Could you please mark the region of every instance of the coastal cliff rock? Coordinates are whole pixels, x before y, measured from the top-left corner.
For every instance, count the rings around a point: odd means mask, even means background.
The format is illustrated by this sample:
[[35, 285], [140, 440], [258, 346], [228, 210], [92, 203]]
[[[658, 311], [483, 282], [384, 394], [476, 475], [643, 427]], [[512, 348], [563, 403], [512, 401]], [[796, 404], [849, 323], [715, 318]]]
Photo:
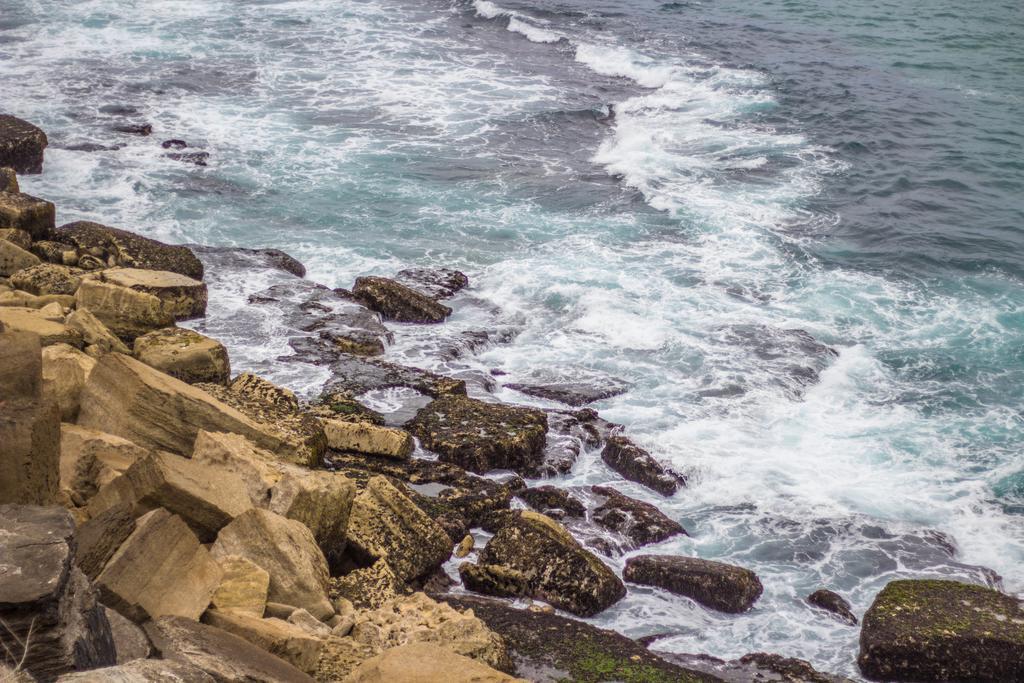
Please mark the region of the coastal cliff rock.
[[744, 568], [719, 562], [688, 557], [660, 555], [643, 555], [628, 558], [624, 572], [625, 580], [634, 583], [659, 587], [672, 593], [690, 598], [706, 607], [727, 613], [740, 613], [750, 609], [763, 592], [763, 587], [756, 574]]
[[87, 309], [81, 308], [73, 311], [66, 317], [65, 322], [67, 327], [80, 333], [86, 345], [86, 352], [94, 357], [98, 357], [106, 353], [113, 352], [121, 353], [127, 355], [131, 354], [128, 347], [119, 339], [94, 315]]
[[45, 148], [48, 144], [47, 136], [41, 129], [30, 123], [14, 116], [0, 113], [0, 166], [11, 168], [18, 173], [27, 174], [38, 174], [42, 172]]
[[671, 496], [681, 487], [685, 485], [685, 478], [660, 463], [645, 450], [636, 445], [624, 436], [612, 436], [608, 440], [601, 454], [602, 460], [612, 469], [628, 480], [641, 484], [666, 496]]
[[984, 587], [945, 580], [897, 580], [889, 583], [876, 597], [863, 619], [858, 662], [862, 673], [869, 679], [881, 681], [971, 681], [988, 682], [1024, 680], [1024, 612], [1018, 599]]
[[75, 246], [81, 254], [87, 254], [102, 261], [105, 266], [143, 269], [173, 272], [195, 280], [202, 280], [204, 274], [202, 262], [187, 247], [167, 244], [123, 230], [88, 221], [78, 221], [62, 225], [53, 231], [53, 240]]
[[369, 276], [357, 278], [353, 290], [353, 295], [371, 309], [380, 313], [385, 320], [413, 323], [441, 323], [451, 314], [452, 309], [423, 294], [396, 281], [380, 277]]
[[157, 296], [100, 280], [86, 280], [77, 288], [75, 297], [76, 308], [81, 311], [87, 311], [118, 337], [128, 342], [155, 329], [172, 326], [175, 321], [174, 315]]
[[231, 373], [227, 350], [220, 342], [188, 329], [173, 327], [150, 332], [134, 340], [133, 356], [140, 361], [169, 375], [190, 384], [201, 383], [228, 384]]
[[204, 316], [208, 298], [207, 286], [203, 282], [172, 271], [122, 267], [105, 269], [98, 274], [88, 276], [100, 281], [157, 297], [161, 302], [163, 308], [176, 320], [185, 320]]

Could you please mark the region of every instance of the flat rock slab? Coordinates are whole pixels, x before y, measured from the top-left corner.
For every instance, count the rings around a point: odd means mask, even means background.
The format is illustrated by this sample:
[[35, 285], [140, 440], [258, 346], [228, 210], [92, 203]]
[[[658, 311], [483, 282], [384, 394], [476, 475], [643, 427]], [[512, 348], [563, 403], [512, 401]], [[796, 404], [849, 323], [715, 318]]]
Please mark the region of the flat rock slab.
[[869, 679], [883, 681], [979, 681], [988, 682], [1024, 680], [1024, 613], [1018, 599], [984, 587], [945, 580], [898, 580], [889, 583], [878, 595], [863, 619], [858, 662], [862, 673]]
[[658, 587], [675, 594], [690, 598], [708, 608], [730, 613], [739, 613], [750, 609], [763, 592], [763, 586], [754, 572], [734, 565], [697, 558], [662, 555], [641, 555], [627, 559], [623, 577], [629, 582]]
[[124, 230], [88, 221], [79, 221], [65, 224], [54, 230], [54, 240], [75, 246], [80, 252], [99, 258], [107, 265], [121, 267], [169, 271], [197, 280], [202, 280], [204, 274], [203, 265], [191, 250], [185, 246], [171, 245]]
[[329, 364], [334, 377], [326, 383], [323, 395], [328, 401], [332, 395], [354, 398], [371, 390], [399, 387], [406, 387], [435, 398], [448, 395], [466, 395], [465, 381], [441, 375], [417, 368], [400, 365], [376, 359], [360, 357], [344, 353], [336, 362]]
[[42, 263], [16, 272], [11, 278], [11, 284], [16, 288], [37, 295], [56, 294], [73, 295], [80, 284], [82, 271], [67, 266], [50, 263]]
[[602, 461], [612, 469], [628, 480], [641, 484], [665, 496], [671, 496], [681, 487], [685, 486], [686, 478], [659, 462], [644, 449], [639, 447], [627, 438], [622, 436], [612, 436], [607, 441], [601, 455]]
[[38, 335], [43, 346], [62, 343], [81, 349], [83, 345], [83, 335], [77, 330], [73, 329], [62, 323], [50, 319], [45, 312], [39, 309], [19, 306], [0, 306], [0, 322], [5, 328], [10, 330], [31, 332]]
[[630, 386], [627, 382], [613, 377], [582, 371], [583, 379], [574, 379], [570, 377], [545, 377], [545, 373], [538, 373], [539, 377], [525, 381], [509, 383], [504, 386], [528, 395], [562, 403], [575, 407], [581, 407], [602, 400], [624, 394], [629, 390]]
[[119, 267], [102, 271], [99, 277], [102, 281], [155, 296], [161, 301], [165, 309], [177, 320], [184, 320], [204, 316], [208, 298], [208, 292], [206, 284], [199, 280], [171, 271], [136, 268]]
[[28, 122], [10, 115], [2, 114], [0, 118], [0, 167], [9, 167], [22, 174], [37, 174], [42, 172], [44, 156], [44, 151], [48, 143], [47, 137], [43, 130]]

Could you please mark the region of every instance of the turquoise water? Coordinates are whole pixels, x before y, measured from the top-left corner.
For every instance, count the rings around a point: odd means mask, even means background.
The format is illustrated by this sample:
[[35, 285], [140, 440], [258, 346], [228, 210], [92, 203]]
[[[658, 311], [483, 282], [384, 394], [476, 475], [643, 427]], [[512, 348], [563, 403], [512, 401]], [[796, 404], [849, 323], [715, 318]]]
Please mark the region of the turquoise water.
[[[431, 333], [397, 325], [393, 357], [477, 378], [499, 368], [506, 383], [541, 373], [622, 378], [632, 390], [595, 406], [655, 453], [691, 475], [691, 486], [667, 502], [629, 484], [624, 491], [657, 503], [692, 534], [653, 548], [740, 563], [758, 571], [767, 590], [754, 612], [739, 617], [714, 614], [657, 591], [638, 590], [593, 621], [636, 635], [673, 632], [658, 648], [730, 657], [761, 649], [802, 657], [827, 670], [854, 675], [857, 632], [810, 611], [800, 598], [821, 585], [841, 591], [861, 613], [882, 585], [896, 576], [947, 575], [984, 583], [998, 573], [1006, 591], [1024, 593], [1024, 395], [1024, 128], [1024, 10], [1015, 3], [737, 2], [293, 2], [0, 2], [0, 108], [44, 126], [52, 139], [43, 176], [23, 178], [24, 189], [57, 202], [59, 221], [90, 218], [173, 241], [281, 247], [304, 261], [313, 280], [346, 287], [361, 273], [389, 274], [412, 264], [461, 267], [474, 283], [442, 335], [490, 326], [516, 334], [455, 365], [432, 353]], [[213, 274], [210, 318], [200, 326], [229, 343], [235, 370], [254, 369], [311, 396], [327, 377], [321, 368], [276, 363], [289, 348], [275, 319], [238, 319], [246, 298], [276, 276]], [[211, 154], [207, 168], [167, 159], [158, 142], [178, 137]], [[587, 453], [564, 484], [616, 481], [594, 453]], [[129, 119], [153, 124], [149, 139], [115, 133], [110, 127]], [[505, 401], [534, 402], [499, 385], [494, 394]], [[81, 152], [82, 142], [120, 148]]]

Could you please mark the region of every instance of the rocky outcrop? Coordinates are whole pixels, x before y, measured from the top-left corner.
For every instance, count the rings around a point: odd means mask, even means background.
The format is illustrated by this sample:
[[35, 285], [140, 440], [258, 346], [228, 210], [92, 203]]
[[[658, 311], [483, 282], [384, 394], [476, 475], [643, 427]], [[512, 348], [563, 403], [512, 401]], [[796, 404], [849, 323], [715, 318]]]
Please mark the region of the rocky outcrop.
[[414, 420], [407, 425], [410, 432], [419, 438], [424, 447], [439, 454], [442, 461], [454, 463], [472, 472], [481, 474], [497, 469], [509, 469], [528, 475], [537, 470], [543, 458], [547, 421], [544, 411], [486, 402], [461, 396], [446, 396], [436, 400], [418, 412]]
[[170, 245], [123, 230], [88, 221], [79, 221], [62, 225], [54, 231], [54, 239], [74, 246], [82, 253], [98, 258], [111, 267], [137, 268], [173, 272], [197, 280], [203, 280], [203, 264], [187, 247]]
[[685, 478], [660, 463], [645, 450], [636, 445], [625, 436], [612, 436], [608, 440], [600, 456], [605, 464], [628, 480], [641, 484], [666, 496], [671, 496], [681, 487], [685, 485]]
[[95, 580], [104, 603], [138, 624], [168, 614], [195, 620], [204, 612], [221, 580], [221, 569], [183, 520], [162, 509], [157, 509], [138, 519], [135, 529], [113, 554]]
[[682, 525], [668, 517], [653, 505], [628, 497], [611, 487], [601, 486], [594, 486], [590, 489], [598, 498], [598, 504], [593, 511], [592, 516], [593, 521], [606, 528], [617, 532], [627, 538], [632, 548], [660, 542], [677, 535], [688, 535]]
[[849, 625], [854, 626], [858, 624], [858, 619], [852, 612], [850, 603], [841, 596], [834, 592], [826, 589], [819, 589], [809, 595], [806, 599], [809, 604], [825, 611], [829, 612], [836, 618]]
[[15, 274], [32, 268], [38, 266], [40, 262], [39, 258], [27, 250], [8, 240], [0, 240], [0, 276], [5, 277], [9, 277]]
[[185, 455], [192, 453], [197, 434], [201, 430], [237, 433], [251, 439], [255, 444], [276, 454], [300, 462], [309, 462], [312, 455], [307, 444], [283, 438], [279, 433], [272, 433], [233, 408], [219, 401], [206, 392], [166, 375], [124, 355], [113, 353], [102, 356], [90, 376], [82, 395], [82, 406], [78, 420], [79, 425], [121, 436], [143, 447]]
[[1024, 612], [1018, 599], [984, 587], [945, 580], [897, 580], [889, 583], [876, 597], [863, 619], [858, 662], [864, 677], [881, 681], [969, 681], [988, 682], [1024, 680]]
[[690, 598], [706, 607], [727, 613], [740, 613], [750, 609], [763, 592], [762, 584], [754, 572], [738, 566], [697, 558], [661, 555], [641, 555], [627, 559], [623, 576], [628, 582], [658, 587], [675, 594]]
[[334, 615], [334, 610], [327, 598], [329, 576], [327, 562], [310, 530], [303, 524], [268, 511], [255, 508], [239, 516], [222, 530], [212, 548], [213, 555], [218, 559], [232, 554], [242, 556], [268, 572], [270, 576], [268, 600], [303, 608], [322, 621]]
[[394, 280], [373, 276], [357, 278], [353, 289], [354, 296], [370, 308], [380, 313], [385, 320], [414, 323], [441, 323], [451, 314], [452, 309]]
[[412, 268], [400, 271], [395, 275], [394, 280], [418, 292], [435, 300], [441, 300], [449, 298], [469, 285], [469, 278], [461, 271], [445, 268]]
[[116, 655], [108, 621], [87, 579], [75, 566], [74, 522], [68, 512], [60, 508], [0, 504], [0, 591], [0, 649], [21, 665], [21, 669], [41, 681], [51, 681], [63, 673], [114, 664]]
[[211, 608], [223, 611], [239, 612], [256, 617], [262, 617], [266, 608], [270, 579], [269, 573], [248, 559], [235, 555], [227, 555], [216, 559], [222, 570], [221, 581], [211, 600]]
[[427, 643], [412, 643], [387, 650], [361, 663], [344, 679], [345, 683], [385, 683], [396, 681], [411, 683], [427, 683], [444, 680], [448, 683], [527, 683], [526, 681], [503, 673], [477, 661], [458, 655], [443, 647]]
[[55, 207], [52, 203], [24, 193], [0, 193], [0, 228], [6, 228], [23, 230], [30, 234], [33, 240], [48, 239], [55, 224]]
[[133, 356], [142, 362], [167, 374], [188, 383], [204, 383], [227, 384], [231, 374], [227, 350], [220, 342], [188, 329], [173, 327], [150, 332], [134, 340]]
[[15, 272], [11, 277], [11, 284], [16, 288], [37, 295], [55, 294], [74, 295], [81, 282], [81, 271], [66, 266], [49, 263], [42, 263]]
[[162, 617], [146, 624], [145, 629], [158, 653], [163, 659], [192, 665], [208, 674], [219, 683], [234, 683], [241, 681], [248, 683], [312, 683], [313, 679], [281, 659], [237, 636], [215, 627], [179, 617]]
[[39, 128], [28, 122], [11, 115], [0, 114], [0, 166], [9, 167], [18, 173], [25, 174], [37, 174], [42, 172], [44, 151], [48, 143], [46, 134]]
[[379, 426], [364, 422], [353, 422], [334, 419], [323, 419], [322, 422], [329, 447], [336, 450], [357, 452], [398, 459], [406, 459], [412, 454], [414, 447], [412, 436], [403, 430]]
[[357, 566], [368, 566], [381, 558], [386, 562], [400, 581], [407, 582], [426, 575], [441, 565], [450, 555], [453, 543], [442, 528], [396, 487], [384, 477], [375, 477], [369, 480], [364, 490], [356, 496], [349, 521], [347, 554], [354, 554]]
[[311, 674], [316, 672], [322, 645], [321, 638], [315, 636], [298, 626], [277, 618], [263, 618], [244, 613], [216, 610], [208, 610], [202, 619], [205, 623], [240, 637], [263, 650], [282, 659], [301, 671]]
[[524, 511], [497, 531], [480, 553], [480, 565], [486, 570], [493, 565], [525, 579], [525, 587], [516, 586], [517, 595], [524, 595], [547, 602], [559, 608], [581, 616], [592, 616], [624, 597], [626, 590], [620, 579], [594, 555], [580, 546], [560, 524], [542, 514]]
[[334, 599], [346, 599], [359, 608], [378, 608], [396, 597], [401, 585], [394, 572], [384, 559], [379, 559], [369, 567], [360, 568], [330, 579], [330, 596]]
[[78, 265], [79, 257], [77, 250], [73, 246], [50, 240], [38, 240], [31, 244], [30, 250], [37, 256], [45, 262], [70, 267]]

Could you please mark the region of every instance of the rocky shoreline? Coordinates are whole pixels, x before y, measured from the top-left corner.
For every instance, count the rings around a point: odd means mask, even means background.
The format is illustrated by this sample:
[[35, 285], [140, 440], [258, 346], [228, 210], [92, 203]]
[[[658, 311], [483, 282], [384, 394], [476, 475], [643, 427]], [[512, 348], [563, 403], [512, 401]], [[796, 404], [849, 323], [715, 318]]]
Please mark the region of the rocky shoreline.
[[[643, 554], [642, 547], [688, 532], [653, 506], [605, 485], [565, 489], [524, 482], [569, 471], [584, 448], [621, 476], [667, 498], [686, 488], [687, 481], [585, 405], [628, 389], [615, 381], [598, 388], [557, 381], [510, 386], [517, 391], [558, 401], [567, 408], [544, 410], [467, 396], [466, 380], [380, 359], [395, 338], [388, 321], [437, 326], [452, 313], [451, 297], [472, 284], [458, 271], [420, 269], [358, 279], [348, 291], [307, 282], [303, 265], [282, 251], [169, 245], [120, 229], [85, 221], [56, 226], [54, 204], [19, 191], [18, 174], [42, 172], [46, 135], [27, 121], [0, 115], [0, 537], [0, 681], [381, 681], [841, 681], [798, 660], [757, 652], [730, 663], [704, 656], [660, 655], [645, 644], [572, 618], [596, 615], [622, 599], [633, 586], [649, 586], [738, 619], [758, 604], [763, 582], [750, 569], [692, 557]], [[844, 598], [824, 588], [807, 597], [823, 616], [861, 631], [858, 665], [864, 677], [879, 681], [1024, 680], [1024, 612], [1016, 599], [985, 587], [923, 578], [890, 582], [859, 621]], [[267, 311], [301, 333], [291, 340], [295, 361], [326, 367], [332, 375], [320, 397], [309, 402], [253, 373], [232, 374], [229, 352], [220, 341], [176, 324], [206, 315], [208, 269], [251, 262], [290, 273], [295, 279], [250, 296], [249, 306]], [[367, 392], [397, 386], [420, 396], [401, 421], [376, 413], [358, 400]], [[632, 553], [621, 577], [601, 559]], [[471, 353], [484, 339], [463, 339], [451, 353]], [[490, 534], [478, 548], [473, 531]]]

